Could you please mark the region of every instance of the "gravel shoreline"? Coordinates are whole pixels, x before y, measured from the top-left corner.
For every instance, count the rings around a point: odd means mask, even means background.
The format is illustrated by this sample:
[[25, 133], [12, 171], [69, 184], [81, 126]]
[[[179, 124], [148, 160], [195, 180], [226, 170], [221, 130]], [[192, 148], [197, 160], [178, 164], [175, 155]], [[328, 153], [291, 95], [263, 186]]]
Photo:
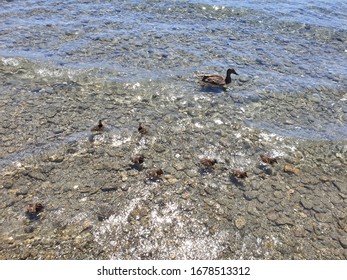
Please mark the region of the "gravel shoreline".
[[[10, 90], [3, 85], [2, 106], [1, 143], [0, 208], [0, 259], [268, 259], [347, 259], [347, 214], [346, 210], [347, 188], [346, 160], [347, 146], [346, 141], [302, 140], [276, 135], [264, 130], [247, 126], [242, 108], [231, 102], [228, 94], [212, 95], [200, 94], [192, 97], [177, 96], [174, 101], [163, 93], [157, 93], [147, 85], [142, 93], [127, 86], [111, 85], [107, 89], [91, 85], [81, 86], [77, 83], [64, 83], [52, 93], [28, 94], [24, 83]], [[129, 159], [138, 154], [143, 154], [145, 159], [142, 168], [136, 168]], [[150, 168], [161, 168], [164, 173], [156, 180], [150, 180], [147, 173]], [[89, 131], [101, 119], [105, 119], [105, 132], [95, 133]], [[260, 161], [260, 154], [277, 157], [278, 162], [271, 165]], [[214, 166], [206, 169], [199, 161], [204, 157], [218, 160]], [[270, 99], [261, 104], [270, 110], [263, 112], [266, 117], [278, 101]], [[42, 203], [43, 209], [34, 213], [28, 213], [28, 204]], [[237, 178], [231, 174], [235, 169], [247, 172], [248, 178]], [[148, 134], [141, 135], [137, 129], [140, 121], [148, 128]]]

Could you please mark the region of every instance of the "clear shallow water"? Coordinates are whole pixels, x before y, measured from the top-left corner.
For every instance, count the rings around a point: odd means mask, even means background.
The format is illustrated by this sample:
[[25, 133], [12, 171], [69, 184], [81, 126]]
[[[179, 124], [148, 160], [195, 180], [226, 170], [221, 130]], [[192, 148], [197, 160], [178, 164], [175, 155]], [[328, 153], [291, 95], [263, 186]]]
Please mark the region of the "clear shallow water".
[[[214, 94], [217, 99], [224, 95], [231, 97], [222, 99], [229, 104], [230, 112], [220, 109], [222, 114], [239, 114], [247, 126], [263, 129], [283, 136], [316, 140], [347, 140], [347, 76], [346, 72], [347, 66], [347, 4], [343, 1], [255, 1], [234, 1], [104, 1], [96, 3], [92, 1], [0, 1], [0, 70], [4, 78], [1, 92], [3, 100], [9, 101], [21, 87], [27, 89], [30, 95], [64, 92], [76, 88], [87, 92], [89, 86], [95, 86], [107, 94], [114, 94], [115, 88], [135, 89], [144, 99], [153, 93], [163, 95], [173, 102], [185, 98], [185, 102], [193, 104], [197, 96]], [[197, 83], [199, 73], [210, 72], [223, 74], [228, 67], [234, 67], [241, 76], [236, 77], [227, 92], [208, 88], [201, 88]], [[103, 115], [101, 108], [94, 111], [95, 115]]]
[[[0, 181], [2, 196], [0, 222], [3, 226], [0, 234], [9, 256], [21, 257], [23, 240], [31, 233], [47, 241], [32, 246], [25, 258], [154, 258], [203, 259], [226, 258], [343, 258], [343, 250], [337, 237], [343, 231], [345, 212], [345, 163], [347, 130], [346, 55], [346, 2], [304, 1], [134, 1], [0, 1], [0, 135], [2, 140], [0, 167], [4, 169]], [[200, 87], [198, 74], [209, 72], [224, 73], [228, 67], [234, 67], [239, 74], [227, 90]], [[37, 200], [46, 205], [41, 220], [36, 224], [28, 222], [22, 212], [27, 204]], [[143, 152], [147, 158], [143, 172], [129, 169], [129, 156]], [[202, 174], [198, 159], [204, 156], [218, 159], [218, 165], [213, 173]], [[164, 179], [159, 182], [148, 182], [145, 171], [154, 166], [164, 168]], [[279, 164], [269, 168], [260, 165], [259, 156], [261, 152], [280, 157]], [[90, 128], [103, 118], [109, 130], [101, 135], [91, 136]], [[234, 168], [248, 170], [249, 178], [240, 182], [231, 177], [229, 171]], [[143, 121], [150, 129], [150, 134], [140, 139], [136, 127]], [[294, 165], [295, 175], [283, 172], [283, 166]], [[13, 240], [18, 243], [19, 253], [13, 250]], [[76, 245], [83, 250], [76, 253], [70, 251]], [[63, 247], [54, 251], [57, 239]], [[321, 226], [321, 221], [327, 222], [328, 227]]]
[[[291, 106], [283, 104], [265, 123], [257, 110], [252, 112], [253, 123], [248, 117], [249, 124], [275, 132], [299, 138], [341, 140], [346, 138], [346, 107], [347, 32], [346, 28], [347, 6], [344, 1], [281, 1], [114, 1], [94, 2], [90, 1], [1, 1], [0, 22], [0, 45], [1, 67], [4, 72], [19, 73], [23, 67], [29, 70], [21, 76], [35, 81], [57, 77], [74, 82], [89, 79], [103, 83], [125, 83], [155, 81], [155, 88], [164, 88], [167, 95], [174, 98], [181, 94], [188, 96], [205, 92], [192, 84], [198, 80], [194, 74], [204, 72], [215, 72], [223, 74], [228, 67], [235, 67], [244, 80], [234, 82], [229, 93], [241, 97], [237, 100], [246, 110], [254, 107], [253, 101], [263, 104], [266, 98], [279, 94], [280, 99], [286, 99], [285, 94], [295, 95], [310, 100], [310, 95], [318, 94], [322, 107], [333, 106], [328, 115], [314, 117], [318, 127], [311, 127], [304, 123], [307, 111], [296, 116], [294, 129], [276, 121]], [[306, 104], [310, 112], [317, 105]], [[175, 83], [175, 87], [168, 87], [168, 83]], [[339, 91], [337, 95], [331, 95], [332, 91]]]

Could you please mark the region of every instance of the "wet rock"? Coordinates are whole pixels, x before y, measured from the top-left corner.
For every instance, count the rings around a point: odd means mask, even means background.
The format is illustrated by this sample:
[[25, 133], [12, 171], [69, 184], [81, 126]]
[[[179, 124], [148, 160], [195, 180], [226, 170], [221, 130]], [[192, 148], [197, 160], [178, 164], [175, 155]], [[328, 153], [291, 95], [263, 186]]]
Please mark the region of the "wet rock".
[[4, 182], [3, 182], [2, 186], [6, 189], [11, 189], [13, 186], [14, 182], [12, 180], [8, 180]]
[[135, 208], [130, 214], [131, 217], [135, 220], [140, 220], [149, 214], [150, 211], [149, 210], [147, 207], [141, 207], [139, 206]]
[[27, 233], [32, 233], [35, 229], [36, 228], [32, 225], [28, 225], [30, 226], [26, 226], [24, 229], [24, 232]]
[[97, 217], [98, 221], [103, 221], [107, 219], [113, 214], [114, 214], [114, 211], [111, 206], [100, 206], [97, 211]]
[[284, 225], [294, 225], [293, 220], [286, 216], [283, 216], [279, 215], [274, 221], [275, 224], [279, 226]]
[[340, 236], [339, 239], [339, 241], [341, 245], [344, 249], [347, 249], [347, 235], [343, 235], [345, 236]]
[[122, 182], [126, 182], [128, 179], [127, 172], [121, 172], [120, 175]]
[[100, 188], [101, 190], [101, 191], [105, 192], [109, 192], [116, 191], [117, 190], [117, 186], [104, 186]]
[[283, 171], [284, 171], [290, 174], [294, 174], [298, 176], [301, 174], [301, 170], [300, 169], [289, 164], [285, 164], [283, 167]]
[[269, 199], [269, 198], [268, 194], [264, 193], [261, 193], [257, 198], [260, 203], [263, 203]]
[[22, 195], [27, 195], [29, 191], [29, 188], [27, 186], [23, 186], [19, 188], [16, 192], [16, 194], [17, 196]]
[[243, 195], [244, 195], [244, 196], [247, 200], [251, 200], [255, 199], [258, 195], [258, 192], [256, 191], [245, 191]]
[[299, 226], [295, 226], [292, 230], [293, 233], [295, 237], [305, 237], [307, 236], [307, 232], [306, 231], [303, 227]]
[[319, 94], [315, 93], [311, 95], [308, 95], [308, 100], [313, 102], [317, 103], [321, 102], [321, 98]]
[[334, 181], [333, 184], [340, 192], [346, 195], [347, 195], [347, 183], [345, 182], [338, 181]]
[[258, 217], [262, 215], [262, 212], [259, 211], [255, 205], [255, 203], [252, 204], [252, 202], [250, 202], [247, 207], [247, 213], [253, 216]]
[[274, 197], [277, 199], [282, 199], [284, 196], [283, 192], [279, 191], [275, 191], [274, 193]]
[[315, 204], [312, 209], [316, 212], [319, 213], [325, 213], [329, 211], [329, 209], [325, 206], [321, 204]]
[[309, 199], [302, 198], [300, 201], [301, 205], [306, 209], [308, 210], [312, 209], [314, 205], [313, 205], [312, 201], [308, 200]]
[[178, 181], [178, 179], [171, 175], [167, 175], [164, 177], [166, 181], [168, 184], [173, 185], [177, 183]]
[[268, 220], [273, 221], [277, 220], [279, 216], [278, 215], [275, 211], [272, 211], [268, 213], [267, 216]]
[[186, 166], [185, 166], [184, 162], [177, 162], [176, 163], [175, 162], [173, 166], [177, 171], [181, 171], [185, 170]]
[[308, 175], [309, 176], [305, 176], [300, 179], [303, 184], [308, 186], [308, 188], [313, 188], [312, 185], [317, 185], [319, 182], [319, 180], [315, 177]]
[[199, 174], [197, 170], [193, 169], [187, 169], [186, 168], [185, 173], [189, 178], [197, 177]]
[[165, 152], [166, 149], [165, 146], [164, 146], [160, 144], [156, 143], [153, 145], [153, 149], [158, 153], [162, 153]]
[[129, 185], [128, 184], [124, 184], [121, 186], [121, 190], [124, 191], [128, 191], [129, 189]]
[[28, 174], [28, 176], [34, 179], [44, 181], [46, 180], [46, 176], [42, 173], [38, 171], [30, 171]]
[[246, 224], [246, 221], [244, 217], [237, 217], [234, 222], [235, 226], [238, 230], [240, 230], [244, 228]]
[[325, 223], [329, 223], [333, 222], [332, 214], [329, 212], [325, 213], [317, 213], [315, 214], [315, 218], [320, 222]]

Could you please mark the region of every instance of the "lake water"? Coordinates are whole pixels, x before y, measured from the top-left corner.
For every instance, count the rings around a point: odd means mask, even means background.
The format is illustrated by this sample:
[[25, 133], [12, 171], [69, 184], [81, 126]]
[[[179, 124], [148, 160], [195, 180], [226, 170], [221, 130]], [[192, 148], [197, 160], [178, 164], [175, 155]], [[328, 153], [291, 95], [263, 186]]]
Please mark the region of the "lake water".
[[[249, 82], [233, 87], [229, 94], [240, 97], [239, 102], [250, 106], [251, 117], [249, 124], [292, 136], [314, 139], [340, 139], [346, 137], [346, 96], [331, 97], [329, 92], [346, 89], [347, 51], [346, 47], [347, 5], [345, 1], [295, 1], [61, 1], [1, 1], [0, 22], [0, 52], [2, 69], [14, 63], [17, 69], [30, 64], [32, 79], [61, 75], [73, 80], [82, 80], [87, 76], [93, 76], [104, 81], [121, 83], [155, 81], [161, 88], [177, 77], [184, 77], [180, 84], [182, 88], [173, 90], [169, 88], [166, 94], [176, 96], [180, 93], [189, 94], [197, 89], [187, 87], [186, 80], [195, 81], [193, 73], [202, 72], [224, 73], [228, 67], [234, 67]], [[271, 116], [267, 119], [253, 110], [254, 103], [273, 94], [282, 99], [288, 94], [298, 95], [301, 99], [300, 92], [319, 100], [327, 111], [323, 116], [315, 116], [310, 125], [301, 122], [308, 112], [299, 112], [295, 124], [286, 125], [280, 116], [278, 121]]]
[[[0, 133], [2, 140], [0, 152], [0, 167], [8, 170], [2, 174], [2, 207], [10, 210], [0, 218], [3, 235], [23, 237], [23, 208], [33, 198], [43, 203], [50, 218], [42, 219], [41, 234], [51, 236], [59, 227], [68, 228], [74, 221], [79, 225], [70, 229], [88, 232], [92, 227], [93, 237], [102, 248], [101, 257], [132, 258], [288, 258], [297, 239], [286, 240], [286, 219], [272, 214], [302, 207], [306, 189], [286, 204], [282, 202], [282, 191], [286, 197], [296, 193], [297, 186], [314, 184], [315, 196], [311, 200], [327, 199], [328, 211], [339, 211], [336, 216], [342, 217], [344, 195], [338, 196], [327, 182], [335, 182], [340, 191], [344, 186], [338, 180], [344, 180], [347, 128], [347, 1], [310, 1], [298, 0], [218, 1], [198, 0], [66, 1], [0, 1]], [[197, 169], [197, 158], [204, 156], [217, 158], [220, 165], [248, 170], [250, 179], [243, 184], [230, 180], [223, 167], [207, 175]], [[146, 154], [146, 169], [152, 166], [161, 166], [167, 176], [163, 183], [147, 183], [144, 173], [127, 169], [130, 155], [142, 151]], [[286, 175], [280, 166], [273, 169], [258, 169], [260, 152], [282, 157], [286, 164], [298, 164], [306, 173], [300, 177], [298, 169], [292, 169], [298, 178]], [[224, 75], [231, 66], [239, 74], [226, 89], [201, 86], [199, 75], [206, 73], [218, 73]], [[323, 256], [304, 248], [316, 239], [304, 237], [298, 258], [343, 258], [341, 251], [333, 250]], [[107, 131], [102, 135], [91, 135], [90, 129], [100, 118], [105, 120]], [[293, 227], [291, 220], [298, 220], [307, 225], [304, 215], [316, 223], [317, 214], [311, 210], [298, 218], [294, 213], [287, 225]], [[139, 121], [149, 126], [151, 133], [144, 138], [137, 139], [137, 128]], [[222, 246], [234, 242], [234, 236], [241, 246], [222, 254]], [[75, 257], [83, 259], [86, 255], [65, 255], [62, 248], [53, 258]], [[283, 248], [269, 253], [267, 241]], [[126, 247], [118, 246], [117, 235], [128, 241]], [[253, 237], [243, 235], [245, 219]], [[277, 186], [275, 201], [263, 202], [273, 195], [273, 186]], [[328, 232], [341, 232], [335, 223]], [[97, 258], [94, 247], [86, 256]], [[255, 187], [258, 196], [246, 192]], [[322, 241], [316, 252], [328, 246]], [[145, 255], [149, 247], [153, 255]], [[27, 232], [37, 232], [31, 226]], [[317, 186], [316, 178], [323, 178]], [[196, 230], [198, 238], [191, 235]], [[329, 218], [318, 216], [320, 220]]]

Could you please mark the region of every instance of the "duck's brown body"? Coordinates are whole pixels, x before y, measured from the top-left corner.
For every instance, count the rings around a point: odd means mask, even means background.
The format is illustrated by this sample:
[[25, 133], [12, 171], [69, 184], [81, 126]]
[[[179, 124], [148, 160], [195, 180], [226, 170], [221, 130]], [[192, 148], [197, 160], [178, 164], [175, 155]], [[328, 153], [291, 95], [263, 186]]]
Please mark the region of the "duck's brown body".
[[227, 73], [225, 78], [219, 75], [212, 74], [210, 75], [204, 75], [202, 78], [202, 82], [211, 85], [223, 86], [228, 84], [231, 83], [231, 74], [233, 74], [238, 75], [234, 69], [232, 68], [227, 70]]

